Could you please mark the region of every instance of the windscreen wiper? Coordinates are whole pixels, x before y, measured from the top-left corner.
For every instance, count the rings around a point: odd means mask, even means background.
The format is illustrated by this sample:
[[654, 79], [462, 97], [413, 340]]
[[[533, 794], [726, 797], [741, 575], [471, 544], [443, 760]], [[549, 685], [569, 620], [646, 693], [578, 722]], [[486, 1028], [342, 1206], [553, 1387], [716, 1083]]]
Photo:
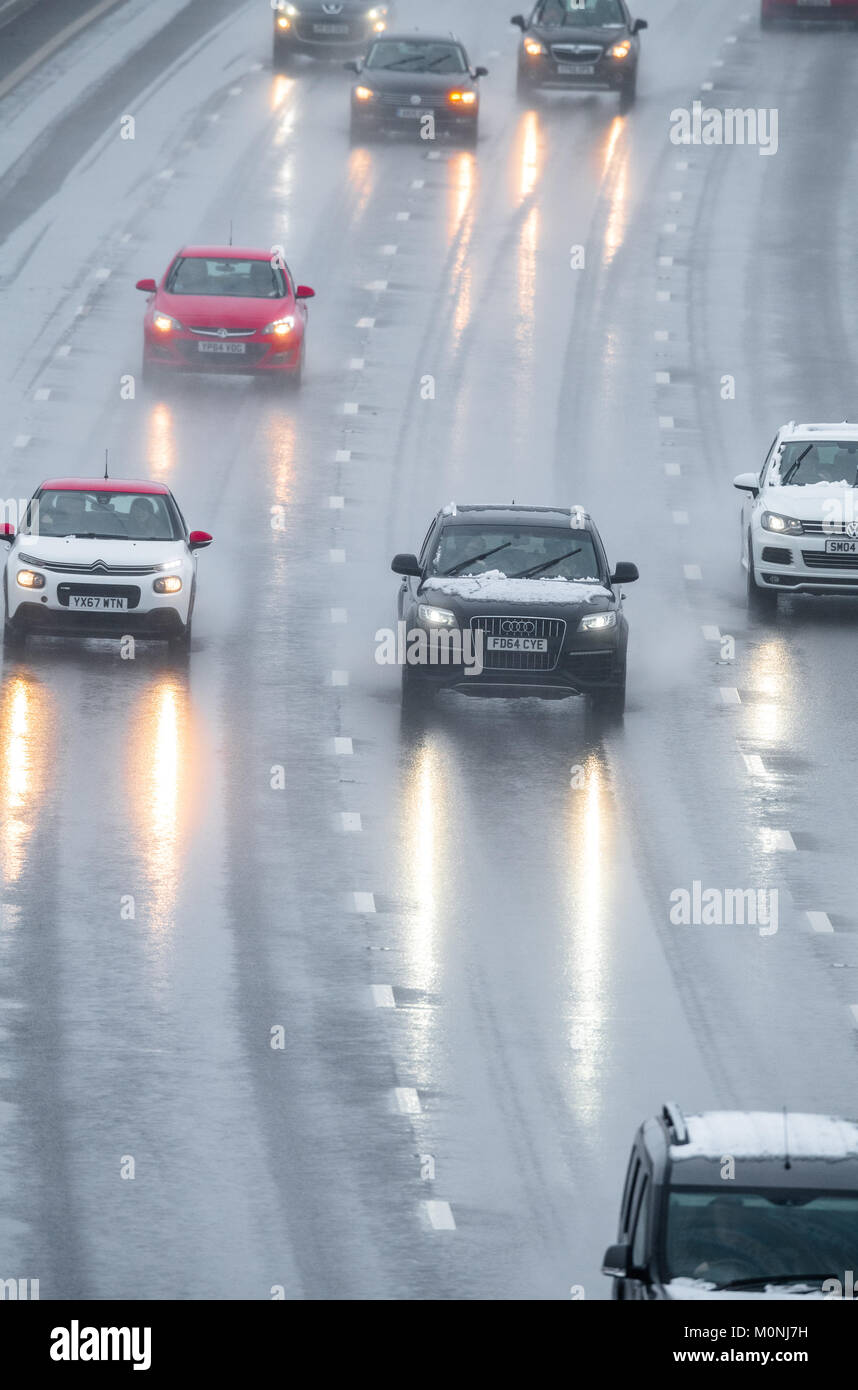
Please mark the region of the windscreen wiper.
[[483, 560], [505, 548], [508, 548], [511, 544], [510, 540], [481, 554], [472, 556], [461, 562], [444, 572], [442, 572], [443, 576], [452, 576], [458, 573], [463, 567]]
[[733, 1289], [748, 1288], [758, 1285], [772, 1285], [821, 1283], [830, 1278], [831, 1274], [806, 1274], [802, 1275], [792, 1274], [780, 1274], [782, 1275], [761, 1276], [732, 1280], [722, 1285], [718, 1285], [719, 1289]]
[[552, 567], [560, 562], [581, 552], [581, 546], [572, 551], [554, 558], [510, 577], [511, 578], [519, 578], [530, 577]]
[[786, 475], [782, 478], [781, 483], [782, 487], [788, 485], [791, 479], [799, 467], [801, 463], [814, 446], [810, 443], [790, 467]]

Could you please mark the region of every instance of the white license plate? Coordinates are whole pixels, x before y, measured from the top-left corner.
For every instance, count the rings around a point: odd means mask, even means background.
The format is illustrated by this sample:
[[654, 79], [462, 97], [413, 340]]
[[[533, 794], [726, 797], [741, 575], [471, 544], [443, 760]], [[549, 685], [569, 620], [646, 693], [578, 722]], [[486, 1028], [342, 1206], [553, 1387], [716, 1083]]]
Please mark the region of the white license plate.
[[487, 650], [492, 651], [523, 652], [548, 652], [548, 640], [544, 638], [511, 637], [489, 636], [487, 642]]
[[407, 108], [397, 108], [397, 115], [399, 118], [418, 119], [431, 114], [431, 112], [420, 108], [409, 107]]
[[595, 72], [595, 65], [590, 64], [568, 63], [558, 63], [557, 72], [564, 75], [593, 75]]
[[852, 540], [828, 539], [825, 543], [825, 553], [838, 554], [854, 555], [858, 554], [858, 541]]
[[128, 607], [127, 597], [119, 596], [69, 595], [69, 608], [102, 611], [125, 611]]
[[315, 33], [326, 34], [341, 34], [349, 32], [349, 24], [337, 24], [315, 23], [313, 29]]
[[831, 0], [797, 0], [797, 4], [800, 6], [827, 7], [831, 6]]
[[246, 350], [245, 344], [241, 343], [201, 343], [198, 343], [198, 350], [202, 353], [244, 355]]

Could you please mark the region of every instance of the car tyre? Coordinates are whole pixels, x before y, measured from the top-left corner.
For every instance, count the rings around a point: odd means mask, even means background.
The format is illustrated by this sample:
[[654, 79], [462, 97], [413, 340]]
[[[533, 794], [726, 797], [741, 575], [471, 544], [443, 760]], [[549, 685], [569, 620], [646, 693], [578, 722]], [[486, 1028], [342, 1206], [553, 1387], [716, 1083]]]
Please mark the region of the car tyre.
[[463, 132], [462, 137], [462, 144], [467, 148], [473, 149], [477, 147], [479, 139], [479, 126], [477, 121], [475, 121], [472, 128]]
[[369, 143], [375, 133], [374, 127], [367, 122], [352, 115], [350, 123], [350, 142], [352, 146], [356, 146]]
[[771, 588], [764, 588], [757, 584], [753, 558], [752, 543], [749, 535], [748, 542], [747, 599], [747, 604], [749, 611], [759, 616], [772, 616], [776, 613], [778, 604], [778, 594], [776, 590]]
[[620, 112], [628, 112], [635, 104], [637, 95], [637, 73], [625, 81], [620, 89]]
[[26, 644], [26, 632], [22, 629], [13, 625], [7, 621], [4, 621], [3, 636], [3, 647], [6, 652], [21, 652], [24, 648]]
[[533, 99], [533, 95], [535, 90], [535, 85], [530, 79], [526, 77], [520, 65], [517, 71], [516, 88], [516, 93], [518, 98], [529, 101]]
[[589, 697], [590, 710], [598, 717], [612, 721], [622, 719], [625, 712], [626, 698], [626, 669], [624, 665], [620, 678], [615, 682], [592, 692]]
[[144, 357], [142, 365], [142, 370], [141, 374], [144, 385], [149, 386], [156, 386], [160, 384], [163, 379], [163, 373], [160, 367]]
[[273, 66], [275, 71], [283, 71], [287, 70], [291, 67], [294, 56], [294, 51], [291, 45], [275, 36], [273, 43]]
[[413, 674], [409, 669], [407, 665], [403, 665], [401, 679], [401, 706], [403, 718], [411, 721], [418, 722], [425, 718], [434, 701], [434, 690], [423, 680]]
[[190, 656], [192, 637], [192, 622], [190, 618], [182, 629], [168, 638], [168, 648], [171, 655], [178, 661], [186, 660]]

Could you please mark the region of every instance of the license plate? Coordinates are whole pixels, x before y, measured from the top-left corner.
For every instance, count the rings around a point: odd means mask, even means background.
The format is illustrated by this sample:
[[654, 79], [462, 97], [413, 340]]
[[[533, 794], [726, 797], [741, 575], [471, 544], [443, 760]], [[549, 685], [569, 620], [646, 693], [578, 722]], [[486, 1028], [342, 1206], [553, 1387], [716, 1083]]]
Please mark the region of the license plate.
[[244, 343], [204, 343], [202, 342], [198, 344], [198, 351], [202, 353], [226, 354], [241, 355], [245, 354], [246, 348]]
[[349, 32], [349, 25], [345, 23], [334, 24], [320, 23], [313, 24], [313, 32], [323, 34], [341, 34]]
[[827, 7], [831, 6], [831, 0], [797, 0], [797, 4], [800, 6]]
[[595, 72], [595, 65], [590, 64], [570, 63], [558, 63], [557, 69], [560, 74], [567, 75], [593, 75]]
[[103, 611], [125, 611], [128, 607], [127, 597], [118, 596], [69, 595], [69, 607], [73, 609], [79, 609]]
[[850, 540], [828, 539], [825, 543], [825, 553], [853, 555], [858, 554], [858, 541]]
[[420, 108], [409, 107], [407, 108], [397, 108], [397, 116], [400, 118], [418, 119], [431, 114], [431, 112]]
[[487, 650], [492, 651], [523, 652], [548, 652], [548, 640], [544, 638], [511, 637], [489, 636], [487, 640]]

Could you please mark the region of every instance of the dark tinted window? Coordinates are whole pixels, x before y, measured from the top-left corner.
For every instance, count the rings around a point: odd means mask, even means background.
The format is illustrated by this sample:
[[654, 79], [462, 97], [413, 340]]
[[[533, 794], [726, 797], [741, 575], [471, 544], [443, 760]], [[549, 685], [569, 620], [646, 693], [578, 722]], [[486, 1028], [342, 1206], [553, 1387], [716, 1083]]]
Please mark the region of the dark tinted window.
[[858, 440], [840, 442], [834, 441], [791, 442], [783, 446], [782, 455], [779, 462], [776, 457], [769, 469], [766, 481], [770, 485], [808, 486], [813, 484], [844, 482], [853, 487], [858, 487]]
[[524, 525], [508, 527], [488, 523], [447, 525], [443, 527], [434, 553], [430, 558], [429, 573], [434, 576], [480, 574], [498, 570], [508, 578], [560, 578], [599, 582], [599, 565], [591, 533], [584, 529]]
[[538, 24], [583, 27], [621, 26], [625, 24], [626, 19], [619, 0], [546, 0], [537, 18]]
[[284, 297], [287, 292], [284, 272], [267, 260], [229, 259], [213, 259], [201, 257], [186, 257], [177, 261], [170, 273], [165, 287], [170, 294], [273, 299]]
[[381, 69], [406, 73], [433, 72], [443, 74], [460, 74], [467, 71], [467, 64], [462, 50], [457, 44], [442, 42], [382, 40], [375, 43], [369, 53], [366, 64], [367, 69]]

